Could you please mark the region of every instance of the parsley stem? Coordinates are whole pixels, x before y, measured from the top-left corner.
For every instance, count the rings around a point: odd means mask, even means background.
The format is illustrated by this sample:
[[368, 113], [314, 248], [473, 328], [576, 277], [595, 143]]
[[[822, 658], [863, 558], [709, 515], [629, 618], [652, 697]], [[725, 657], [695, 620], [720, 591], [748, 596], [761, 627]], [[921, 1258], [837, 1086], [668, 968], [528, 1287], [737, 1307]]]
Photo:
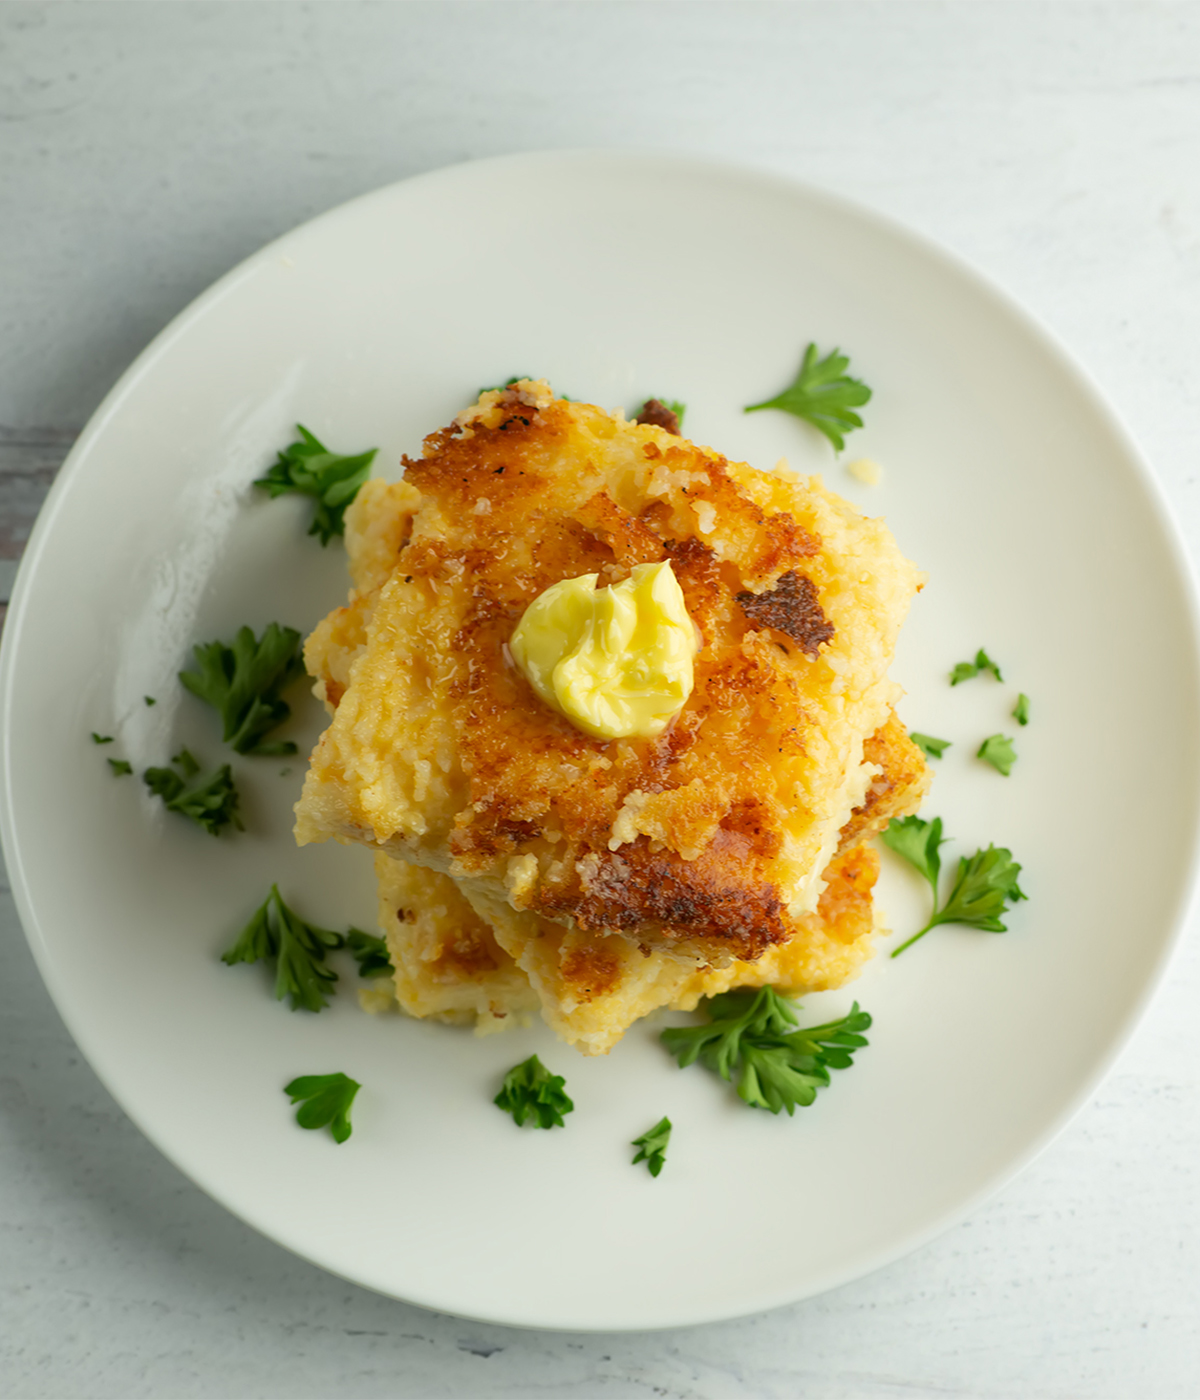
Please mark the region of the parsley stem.
[[891, 952], [891, 956], [893, 959], [921, 938], [941, 921], [935, 915], [925, 927], [909, 938], [902, 944]]

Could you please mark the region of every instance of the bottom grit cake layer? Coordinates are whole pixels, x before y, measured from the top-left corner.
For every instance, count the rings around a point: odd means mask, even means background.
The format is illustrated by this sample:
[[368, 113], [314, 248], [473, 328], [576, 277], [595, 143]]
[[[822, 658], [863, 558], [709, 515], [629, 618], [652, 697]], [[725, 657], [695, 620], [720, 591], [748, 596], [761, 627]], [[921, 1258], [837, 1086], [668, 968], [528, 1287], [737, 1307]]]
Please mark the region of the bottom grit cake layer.
[[[380, 853], [376, 858], [380, 922], [395, 970], [394, 1003], [409, 1015], [475, 1024], [481, 1032], [500, 1029], [538, 1009], [555, 1034], [587, 1055], [606, 1053], [636, 1020], [662, 1007], [691, 1011], [702, 998], [735, 988], [770, 985], [790, 996], [835, 988], [856, 976], [872, 953], [877, 924], [872, 895], [878, 871], [878, 855], [863, 842], [893, 818], [917, 810], [930, 780], [921, 755], [893, 715], [868, 745], [872, 778], [866, 799], [842, 831], [842, 847], [829, 865], [816, 910], [799, 918], [792, 937], [751, 962], [736, 960], [721, 968], [693, 968], [660, 953], [639, 950], [625, 938], [570, 929], [531, 913], [515, 911], [504, 899], [460, 888], [452, 878]], [[367, 1005], [381, 1011], [389, 1000], [372, 991]]]
[[[599, 946], [615, 936], [634, 954], [661, 953], [687, 973], [754, 960], [789, 943], [817, 908], [844, 827], [867, 801], [875, 772], [864, 747], [887, 722], [898, 689], [886, 676], [899, 629], [921, 579], [881, 521], [867, 519], [812, 477], [758, 471], [675, 436], [665, 428], [555, 397], [541, 380], [493, 391], [428, 440], [399, 483], [368, 481], [345, 517], [353, 591], [310, 637], [305, 660], [333, 717], [314, 752], [296, 818], [299, 842], [345, 839], [449, 877], [464, 897], [496, 916], [495, 937], [519, 914]], [[605, 740], [584, 733], [538, 697], [507, 652], [524, 610], [551, 585], [592, 573], [600, 586], [623, 582], [637, 565], [670, 562], [699, 639], [691, 696], [658, 737]]]

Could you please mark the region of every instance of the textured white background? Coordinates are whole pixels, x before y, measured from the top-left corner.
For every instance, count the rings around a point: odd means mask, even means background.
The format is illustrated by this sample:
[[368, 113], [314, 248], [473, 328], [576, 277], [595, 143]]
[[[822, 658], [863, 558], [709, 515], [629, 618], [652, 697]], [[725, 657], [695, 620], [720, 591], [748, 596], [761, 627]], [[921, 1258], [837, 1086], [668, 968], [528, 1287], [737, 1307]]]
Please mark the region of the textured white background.
[[[947, 243], [1017, 294], [1073, 347], [1118, 404], [1153, 461], [1195, 554], [1200, 547], [1200, 364], [1200, 7], [1191, 4], [681, 3], [3, 4], [0, 17], [0, 584], [8, 585], [31, 512], [60, 458], [107, 388], [154, 333], [208, 283], [266, 240], [343, 199], [404, 176], [475, 156], [581, 144], [671, 147], [767, 164], [872, 204]], [[5, 1397], [114, 1396], [1111, 1397], [1200, 1395], [1200, 958], [1190, 937], [1146, 1022], [1096, 1100], [1030, 1170], [965, 1223], [911, 1257], [830, 1295], [772, 1314], [687, 1332], [610, 1336], [521, 1333], [433, 1315], [361, 1291], [294, 1259], [223, 1213], [142, 1140], [81, 1061], [41, 986], [5, 891], [0, 913], [0, 1388]], [[1111, 664], [1137, 665], [1135, 639], [1117, 638]], [[1103, 813], [1075, 813], [1063, 793], [1063, 821], [1103, 821]]]

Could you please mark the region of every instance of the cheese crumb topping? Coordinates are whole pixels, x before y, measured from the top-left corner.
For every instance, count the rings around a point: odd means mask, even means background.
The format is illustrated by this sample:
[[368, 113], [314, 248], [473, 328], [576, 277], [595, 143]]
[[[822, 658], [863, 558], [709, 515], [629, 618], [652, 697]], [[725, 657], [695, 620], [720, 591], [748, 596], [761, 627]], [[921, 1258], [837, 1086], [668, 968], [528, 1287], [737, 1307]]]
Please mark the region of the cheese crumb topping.
[[877, 485], [881, 482], [883, 473], [880, 465], [872, 459], [866, 458], [861, 458], [847, 464], [846, 469], [851, 476], [867, 485]]

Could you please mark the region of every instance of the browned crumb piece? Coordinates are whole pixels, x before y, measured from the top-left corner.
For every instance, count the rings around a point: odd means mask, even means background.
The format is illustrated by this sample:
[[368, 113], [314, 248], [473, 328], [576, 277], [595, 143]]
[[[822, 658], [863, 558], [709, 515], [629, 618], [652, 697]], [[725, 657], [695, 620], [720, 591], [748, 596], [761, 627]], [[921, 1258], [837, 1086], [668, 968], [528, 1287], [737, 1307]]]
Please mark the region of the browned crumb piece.
[[560, 892], [547, 882], [534, 905], [538, 913], [589, 932], [615, 931], [634, 935], [645, 926], [656, 928], [662, 941], [705, 940], [735, 948], [739, 957], [754, 959], [772, 945], [786, 941], [791, 931], [777, 887], [762, 879], [748, 840], [719, 828], [710, 846], [691, 861], [683, 861], [671, 851], [654, 852], [653, 845], [644, 835], [616, 851], [593, 854], [580, 861], [582, 881], [569, 883]]
[[790, 570], [781, 576], [773, 588], [763, 593], [739, 592], [735, 598], [752, 622], [784, 633], [796, 641], [808, 656], [815, 658], [821, 645], [832, 640], [835, 630], [822, 609], [815, 587], [809, 578]]
[[896, 713], [892, 712], [886, 724], [864, 742], [863, 759], [878, 770], [869, 787], [862, 803], [854, 809], [840, 836], [838, 851], [843, 853], [882, 831], [893, 817], [915, 812], [919, 807], [929, 786], [931, 775], [921, 752], [911, 740]]
[[679, 415], [657, 398], [650, 398], [644, 404], [635, 419], [636, 424], [656, 426], [675, 436], [681, 436]]
[[829, 939], [845, 947], [867, 939], [874, 927], [873, 890], [879, 874], [879, 855], [870, 846], [860, 845], [834, 858], [826, 872], [826, 886], [820, 898], [815, 916]]

